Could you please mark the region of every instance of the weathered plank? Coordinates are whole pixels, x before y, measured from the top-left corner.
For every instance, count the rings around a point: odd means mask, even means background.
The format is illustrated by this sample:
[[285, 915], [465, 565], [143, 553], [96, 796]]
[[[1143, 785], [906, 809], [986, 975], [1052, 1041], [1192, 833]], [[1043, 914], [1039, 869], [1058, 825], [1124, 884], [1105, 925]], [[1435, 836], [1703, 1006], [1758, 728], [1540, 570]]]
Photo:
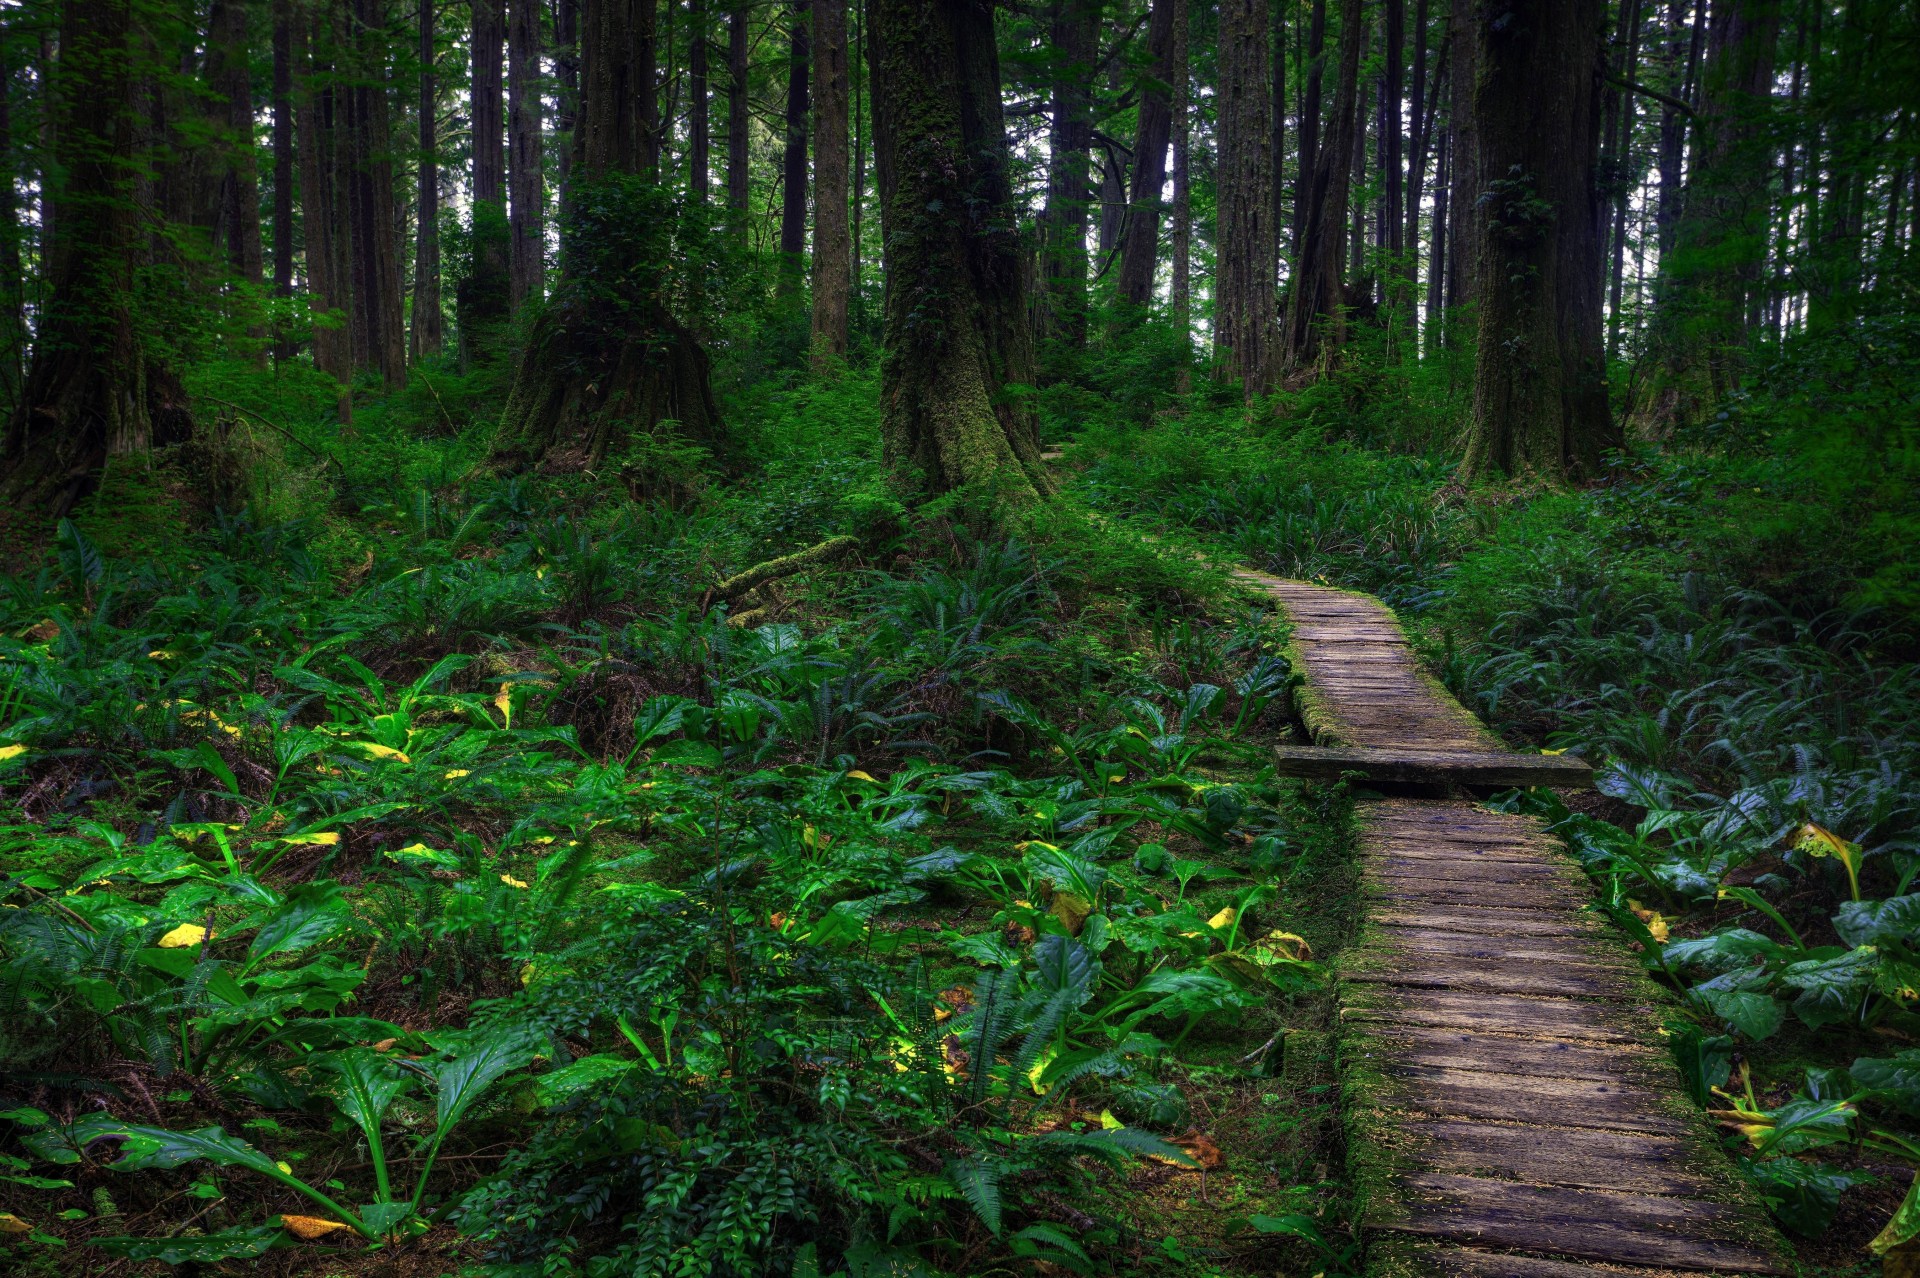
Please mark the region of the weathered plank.
[[1660, 1109], [1658, 1094], [1645, 1087], [1617, 1079], [1587, 1080], [1536, 1078], [1519, 1087], [1512, 1076], [1471, 1070], [1394, 1065], [1387, 1070], [1392, 1080], [1382, 1098], [1410, 1110], [1452, 1117], [1514, 1120], [1542, 1128], [1581, 1128], [1681, 1136], [1687, 1126]]
[[1638, 966], [1618, 947], [1603, 948], [1597, 941], [1592, 947], [1575, 946], [1558, 937], [1551, 941], [1517, 938], [1496, 934], [1478, 935], [1416, 927], [1397, 927], [1392, 929], [1389, 942], [1396, 952], [1419, 956], [1446, 956], [1466, 960], [1495, 960], [1513, 963], [1551, 962], [1560, 964], [1590, 966], [1607, 970], [1634, 971]]
[[1709, 1181], [1691, 1168], [1699, 1145], [1672, 1135], [1560, 1125], [1545, 1127], [1454, 1117], [1412, 1117], [1399, 1128], [1409, 1138], [1409, 1160], [1433, 1171], [1563, 1186], [1674, 1196], [1698, 1196], [1711, 1192]]
[[1548, 1078], [1641, 1081], [1653, 1086], [1677, 1082], [1671, 1063], [1664, 1055], [1641, 1045], [1598, 1045], [1567, 1040], [1423, 1026], [1394, 1026], [1375, 1036], [1357, 1052], [1361, 1059], [1385, 1063], [1476, 1070], [1514, 1075], [1518, 1086], [1530, 1085], [1527, 1079]]
[[1397, 952], [1379, 967], [1343, 971], [1343, 980], [1413, 989], [1477, 991], [1507, 994], [1531, 994], [1617, 1000], [1629, 997], [1630, 974], [1587, 965], [1546, 962], [1519, 964], [1425, 957]]
[[1398, 1024], [1474, 1030], [1603, 1043], [1634, 1043], [1643, 1036], [1640, 1028], [1623, 1028], [1619, 1005], [1547, 997], [1434, 990], [1401, 993], [1378, 987], [1379, 1001], [1343, 1009], [1343, 1016], [1349, 1019], [1369, 1019]]
[[1425, 1271], [1433, 1278], [1672, 1278], [1674, 1271], [1666, 1269], [1624, 1268], [1610, 1265], [1603, 1269], [1585, 1265], [1505, 1253], [1477, 1251], [1463, 1248], [1446, 1247], [1431, 1249], [1431, 1267]]
[[1591, 917], [1561, 912], [1543, 912], [1536, 910], [1462, 906], [1442, 906], [1409, 898], [1385, 900], [1370, 912], [1372, 921], [1389, 925], [1409, 925], [1476, 935], [1497, 934], [1530, 937], [1557, 936], [1591, 936], [1597, 934], [1598, 926]]
[[1558, 1255], [1747, 1275], [1782, 1273], [1773, 1253], [1743, 1241], [1752, 1228], [1749, 1214], [1735, 1207], [1707, 1201], [1662, 1196], [1527, 1185], [1433, 1172], [1405, 1177], [1405, 1218], [1381, 1226], [1398, 1231]]

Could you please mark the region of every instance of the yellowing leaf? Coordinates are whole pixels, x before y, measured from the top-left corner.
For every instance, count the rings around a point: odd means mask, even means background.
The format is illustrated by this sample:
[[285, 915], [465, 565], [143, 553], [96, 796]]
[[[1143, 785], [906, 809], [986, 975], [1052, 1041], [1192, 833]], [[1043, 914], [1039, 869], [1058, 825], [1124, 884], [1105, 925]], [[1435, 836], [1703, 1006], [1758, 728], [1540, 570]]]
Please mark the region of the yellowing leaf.
[[1092, 911], [1091, 904], [1078, 895], [1067, 892], [1056, 892], [1051, 903], [1051, 911], [1060, 921], [1070, 935], [1077, 935]]
[[1103, 1109], [1099, 1117], [1103, 1130], [1117, 1130], [1122, 1128], [1126, 1125], [1116, 1118], [1109, 1109]]
[[293, 1168], [287, 1161], [281, 1160], [276, 1160], [275, 1165], [283, 1174], [291, 1176], [293, 1173]]
[[847, 778], [876, 783], [877, 784], [876, 778], [863, 770], [854, 769], [849, 771], [845, 774]]
[[494, 706], [502, 713], [504, 726], [511, 729], [512, 710], [511, 685], [503, 681], [493, 702]]
[[410, 757], [402, 751], [372, 742], [353, 742], [347, 744], [352, 748], [363, 751], [368, 757], [378, 759], [389, 759], [404, 763], [411, 763]]
[[27, 1222], [10, 1213], [0, 1212], [0, 1232], [9, 1233], [30, 1233], [35, 1228]]
[[452, 769], [445, 772], [444, 779], [448, 780], [452, 780], [464, 777], [470, 775], [470, 770], [466, 769]]
[[507, 874], [502, 873], [499, 877], [504, 884], [517, 889], [526, 889], [530, 886], [526, 881], [522, 881]]
[[1669, 924], [1658, 912], [1647, 909], [1634, 900], [1628, 899], [1627, 904], [1631, 912], [1644, 923], [1655, 940], [1663, 944], [1669, 940], [1670, 934]]
[[183, 948], [200, 944], [209, 937], [208, 930], [203, 926], [192, 924], [181, 924], [164, 934], [157, 942], [158, 948]]
[[280, 841], [290, 845], [323, 846], [338, 846], [341, 840], [340, 834], [336, 832], [316, 832], [283, 836]]
[[1026, 1076], [1035, 1095], [1046, 1095], [1047, 1089], [1040, 1080], [1057, 1055], [1056, 1047], [1049, 1046], [1027, 1072]]
[[13, 744], [0, 747], [0, 761], [18, 757], [28, 752], [28, 747], [21, 744]]
[[1312, 957], [1311, 945], [1302, 937], [1293, 933], [1276, 929], [1268, 933], [1257, 942], [1254, 947], [1256, 959], [1263, 954], [1277, 955], [1283, 958], [1301, 962], [1309, 961]]
[[[300, 1239], [311, 1241], [348, 1226], [343, 1223], [318, 1217], [298, 1215], [282, 1215], [280, 1219], [283, 1227]], [[286, 1164], [279, 1164], [284, 1168]]]
[[1236, 916], [1236, 910], [1232, 907], [1225, 907], [1208, 920], [1208, 927], [1218, 930], [1223, 930], [1231, 927]]
[[1823, 827], [1813, 823], [1806, 823], [1796, 831], [1794, 847], [1816, 857], [1831, 856], [1842, 863], [1849, 877], [1853, 900], [1859, 901], [1858, 873], [1863, 859], [1860, 845], [1845, 840]]
[[1539, 752], [1544, 756], [1560, 756], [1565, 754], [1567, 750], [1563, 749], [1543, 749]]
[[171, 651], [162, 649], [148, 651], [147, 655], [150, 659], [157, 660], [168, 660], [177, 658], [177, 654]]

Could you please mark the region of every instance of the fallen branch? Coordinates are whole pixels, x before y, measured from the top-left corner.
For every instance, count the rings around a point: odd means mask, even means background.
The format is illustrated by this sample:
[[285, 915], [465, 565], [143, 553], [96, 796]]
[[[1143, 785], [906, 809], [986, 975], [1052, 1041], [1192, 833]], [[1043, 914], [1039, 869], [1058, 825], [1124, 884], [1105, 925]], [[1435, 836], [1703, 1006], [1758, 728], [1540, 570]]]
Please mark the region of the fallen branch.
[[794, 553], [757, 564], [722, 581], [708, 592], [705, 603], [709, 604], [717, 600], [733, 600], [770, 581], [802, 572], [811, 567], [832, 561], [849, 553], [859, 545], [858, 539], [850, 535], [840, 535]]
[[235, 410], [276, 431], [322, 460], [329, 462], [344, 472], [344, 467], [331, 453], [321, 449], [301, 439], [286, 428], [250, 409], [214, 396], [202, 394], [196, 397]]

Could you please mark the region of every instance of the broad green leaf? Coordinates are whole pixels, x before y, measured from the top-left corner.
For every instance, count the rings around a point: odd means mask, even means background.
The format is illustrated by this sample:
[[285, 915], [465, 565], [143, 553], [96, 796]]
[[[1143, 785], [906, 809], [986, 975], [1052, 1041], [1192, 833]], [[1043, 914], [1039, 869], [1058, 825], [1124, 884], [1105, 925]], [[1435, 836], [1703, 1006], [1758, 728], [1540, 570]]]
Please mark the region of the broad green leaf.
[[357, 1047], [334, 1052], [325, 1063], [340, 1080], [341, 1089], [334, 1099], [340, 1110], [366, 1134], [371, 1145], [380, 1143], [381, 1125], [387, 1112], [398, 1098], [411, 1088], [415, 1081], [384, 1056], [368, 1048]]
[[1920, 1048], [1909, 1048], [1890, 1058], [1861, 1058], [1854, 1061], [1849, 1074], [1857, 1084], [1874, 1092], [1876, 1096], [1911, 1116], [1920, 1117]]
[[1894, 940], [1906, 942], [1920, 935], [1920, 893], [1875, 901], [1851, 901], [1842, 903], [1832, 919], [1835, 931], [1849, 946], [1878, 945]]
[[1876, 1255], [1884, 1256], [1888, 1252], [1909, 1242], [1920, 1236], [1920, 1175], [1916, 1175], [1910, 1184], [1906, 1195], [1885, 1227], [1867, 1246]]
[[1856, 1016], [1878, 970], [1879, 958], [1877, 950], [1870, 946], [1863, 946], [1837, 957], [1796, 963], [1782, 970], [1779, 978], [1782, 985], [1802, 991], [1792, 1006], [1795, 1014], [1810, 1028], [1851, 1020]]
[[1778, 1031], [1785, 1019], [1785, 1011], [1775, 999], [1763, 993], [1697, 987], [1689, 993], [1713, 1014], [1756, 1043], [1768, 1038]]
[[351, 910], [338, 885], [331, 882], [314, 882], [300, 885], [291, 891], [280, 906], [259, 928], [250, 947], [247, 963], [249, 969], [277, 953], [302, 949], [328, 940], [348, 929], [352, 922]]
[[1773, 1215], [1788, 1229], [1804, 1237], [1816, 1238], [1824, 1234], [1832, 1221], [1843, 1191], [1854, 1186], [1873, 1183], [1878, 1179], [1870, 1173], [1845, 1170], [1783, 1156], [1759, 1162], [1741, 1159], [1742, 1168], [1760, 1191]]
[[569, 1065], [541, 1076], [534, 1083], [535, 1095], [542, 1106], [552, 1106], [563, 1102], [585, 1091], [605, 1089], [638, 1067], [638, 1062], [627, 1058], [601, 1054], [580, 1058]]
[[1756, 1150], [1763, 1155], [1784, 1155], [1800, 1153], [1850, 1140], [1858, 1112], [1852, 1104], [1842, 1099], [1820, 1100], [1798, 1097], [1771, 1114], [1772, 1129], [1754, 1134], [1752, 1138]]
[[90, 1245], [134, 1261], [158, 1261], [168, 1265], [209, 1264], [230, 1259], [249, 1259], [261, 1255], [283, 1239], [282, 1230], [276, 1225], [270, 1224], [223, 1231], [215, 1234], [191, 1237], [152, 1239], [125, 1237], [94, 1238], [88, 1241]]
[[1716, 972], [1760, 960], [1771, 964], [1782, 960], [1788, 953], [1782, 946], [1761, 934], [1744, 928], [1732, 928], [1700, 938], [1674, 941], [1664, 947], [1664, 958], [1671, 968], [1697, 967]]
[[1034, 987], [1051, 995], [1077, 996], [1072, 1005], [1077, 1007], [1090, 993], [1098, 971], [1097, 965], [1083, 945], [1070, 937], [1051, 934], [1038, 939], [1034, 947], [1035, 971], [1033, 977]]
[[444, 1137], [494, 1082], [507, 1073], [526, 1065], [534, 1055], [531, 1041], [517, 1029], [495, 1029], [470, 1038], [462, 1045], [466, 1050], [431, 1070], [437, 1089], [436, 1139]]

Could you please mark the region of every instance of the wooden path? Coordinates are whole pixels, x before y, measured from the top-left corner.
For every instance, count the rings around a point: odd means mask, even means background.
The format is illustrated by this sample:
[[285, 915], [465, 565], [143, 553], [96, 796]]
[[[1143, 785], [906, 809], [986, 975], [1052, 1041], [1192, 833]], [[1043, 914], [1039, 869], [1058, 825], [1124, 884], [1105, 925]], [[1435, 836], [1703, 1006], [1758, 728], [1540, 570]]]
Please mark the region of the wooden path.
[[[1579, 1275], [1787, 1274], [1779, 1238], [1689, 1102], [1661, 1041], [1662, 999], [1605, 920], [1588, 909], [1590, 885], [1535, 819], [1486, 811], [1467, 798], [1389, 798], [1361, 802], [1357, 814], [1368, 922], [1341, 969], [1341, 1055], [1351, 1163], [1368, 1240], [1369, 1274], [1390, 1278], [1575, 1278]], [[1372, 598], [1243, 570], [1235, 578], [1272, 598], [1290, 619], [1301, 717], [1323, 754], [1308, 748], [1284, 752], [1287, 771], [1323, 775], [1349, 765], [1374, 780], [1501, 784], [1499, 768], [1539, 769], [1540, 758], [1510, 752], [1421, 669], [1390, 611]], [[1580, 783], [1580, 764], [1549, 765], [1532, 783]]]

